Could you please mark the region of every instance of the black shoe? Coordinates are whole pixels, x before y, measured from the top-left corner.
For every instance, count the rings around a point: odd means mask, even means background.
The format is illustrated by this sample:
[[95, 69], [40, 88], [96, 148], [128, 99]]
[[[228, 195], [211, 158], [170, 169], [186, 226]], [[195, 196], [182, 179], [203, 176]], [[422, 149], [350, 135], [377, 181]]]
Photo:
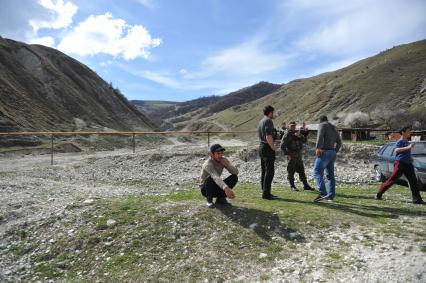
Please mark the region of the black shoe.
[[291, 189], [293, 191], [300, 191], [294, 186], [292, 186]]
[[315, 189], [311, 187], [311, 186], [307, 184], [307, 185], [304, 186], [304, 190], [314, 191]]
[[426, 202], [422, 200], [417, 200], [419, 201], [413, 201], [413, 205], [414, 204], [426, 205]]
[[278, 197], [271, 194], [270, 195], [262, 196], [263, 199], [270, 200], [274, 200], [278, 198]]
[[324, 198], [328, 201], [326, 202], [333, 203], [333, 198], [329, 197]]
[[216, 205], [227, 206], [231, 204], [226, 200], [226, 198], [225, 197], [221, 198], [217, 198], [215, 203]]
[[327, 198], [327, 196], [323, 196], [319, 195], [314, 199], [314, 202], [319, 202]]
[[378, 200], [383, 200], [382, 196], [383, 194], [379, 192], [378, 194], [377, 192], [375, 199]]

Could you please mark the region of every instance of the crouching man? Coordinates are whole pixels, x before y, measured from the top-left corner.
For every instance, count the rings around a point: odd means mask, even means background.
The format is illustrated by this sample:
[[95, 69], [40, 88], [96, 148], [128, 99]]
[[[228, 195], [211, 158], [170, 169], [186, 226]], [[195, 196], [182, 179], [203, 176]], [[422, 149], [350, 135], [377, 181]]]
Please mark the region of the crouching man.
[[[238, 169], [232, 165], [229, 160], [224, 157], [224, 153], [225, 149], [219, 144], [215, 144], [210, 147], [210, 158], [204, 163], [202, 167], [200, 180], [201, 182], [200, 186], [202, 195], [208, 200], [206, 206], [210, 208], [214, 206], [213, 202], [213, 198], [216, 198], [216, 204], [221, 205], [228, 205], [226, 198], [232, 199], [236, 196], [232, 190], [235, 186], [238, 180]], [[223, 180], [220, 178], [224, 168], [232, 175]]]

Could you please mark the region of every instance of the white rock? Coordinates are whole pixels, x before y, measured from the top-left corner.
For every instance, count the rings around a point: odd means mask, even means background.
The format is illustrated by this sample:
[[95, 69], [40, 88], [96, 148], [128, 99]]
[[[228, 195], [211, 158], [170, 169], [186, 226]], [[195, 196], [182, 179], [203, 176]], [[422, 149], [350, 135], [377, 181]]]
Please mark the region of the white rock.
[[264, 258], [268, 256], [266, 253], [260, 253], [259, 255], [259, 259], [260, 259]]
[[111, 227], [116, 225], [116, 221], [113, 219], [108, 219], [106, 225], [109, 227]]
[[90, 199], [90, 198], [85, 200], [84, 199], [83, 204], [88, 205], [93, 204], [94, 203], [94, 199]]
[[249, 229], [253, 229], [259, 224], [255, 223], [253, 223], [249, 225]]

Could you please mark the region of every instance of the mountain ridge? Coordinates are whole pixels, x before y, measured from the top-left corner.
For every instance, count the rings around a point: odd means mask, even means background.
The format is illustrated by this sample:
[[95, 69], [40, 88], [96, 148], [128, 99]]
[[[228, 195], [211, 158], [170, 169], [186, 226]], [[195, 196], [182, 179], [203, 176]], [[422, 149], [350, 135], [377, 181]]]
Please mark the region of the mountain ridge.
[[[324, 73], [311, 77], [294, 80], [282, 85], [277, 89], [258, 99], [230, 107], [207, 116], [201, 116], [196, 112], [190, 112], [166, 119], [177, 129], [200, 130], [219, 130], [224, 127], [239, 130], [251, 130], [256, 128], [257, 122], [262, 116], [262, 108], [266, 105], [273, 105], [276, 110], [276, 123], [292, 120], [316, 123], [320, 115], [326, 115], [338, 125], [355, 127], [362, 126], [395, 128], [403, 124], [412, 124], [419, 128], [426, 128], [426, 40], [401, 45], [388, 49], [370, 57], [361, 60], [341, 69]], [[199, 113], [204, 110], [198, 109]]]

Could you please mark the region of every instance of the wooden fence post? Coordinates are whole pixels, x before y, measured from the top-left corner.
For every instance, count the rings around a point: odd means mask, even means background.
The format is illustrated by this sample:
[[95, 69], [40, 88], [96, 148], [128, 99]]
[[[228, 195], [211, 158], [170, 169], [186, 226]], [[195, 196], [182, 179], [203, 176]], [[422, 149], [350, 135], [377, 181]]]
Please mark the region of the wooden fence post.
[[132, 143], [133, 145], [133, 153], [135, 153], [135, 133], [133, 133]]
[[210, 148], [210, 131], [207, 131], [208, 143], [208, 148]]
[[54, 136], [55, 135], [51, 134], [51, 165], [53, 165], [53, 161], [54, 147]]

